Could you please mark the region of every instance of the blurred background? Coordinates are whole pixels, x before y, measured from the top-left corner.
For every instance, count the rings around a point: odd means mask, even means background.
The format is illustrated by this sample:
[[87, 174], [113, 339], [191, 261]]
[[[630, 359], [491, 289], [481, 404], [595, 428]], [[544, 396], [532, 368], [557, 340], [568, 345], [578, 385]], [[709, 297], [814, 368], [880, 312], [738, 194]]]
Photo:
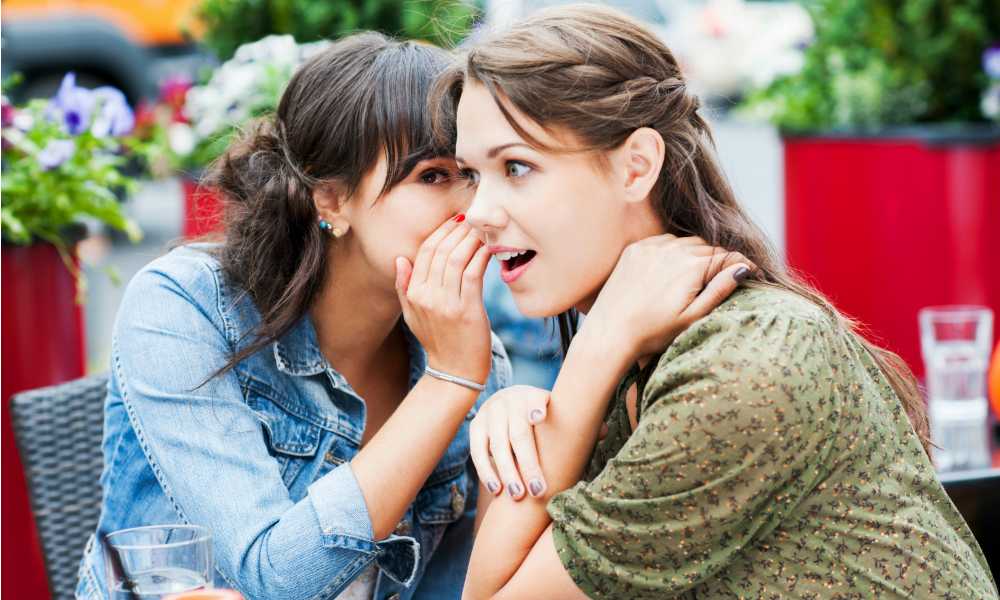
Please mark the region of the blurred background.
[[[1000, 462], [988, 392], [1000, 412], [1000, 358], [996, 351], [1000, 302], [1000, 45], [1000, 4], [994, 0], [811, 0], [803, 2], [730, 0], [620, 0], [609, 3], [648, 23], [677, 55], [712, 127], [720, 157], [738, 197], [788, 261], [846, 312], [864, 323], [871, 338], [898, 353], [927, 385], [935, 440], [958, 440], [935, 456], [943, 481], [974, 529], [997, 572], [1000, 521], [986, 510], [1000, 495]], [[224, 149], [235, 128], [272, 109], [297, 65], [332, 39], [367, 28], [452, 48], [484, 28], [499, 27], [554, 2], [430, 0], [3, 0], [1, 17], [3, 86], [2, 305], [3, 465], [2, 593], [14, 598], [48, 598], [52, 569], [48, 573], [12, 428], [10, 400], [16, 393], [108, 370], [111, 325], [127, 279], [172, 244], [216, 229], [218, 204], [210, 189], [198, 188], [199, 173]], [[521, 318], [495, 272], [486, 283], [490, 319], [511, 353], [517, 382], [549, 387], [559, 366], [555, 324]], [[69, 122], [90, 97], [102, 107], [87, 123]], [[972, 307], [941, 314], [920, 311], [938, 305]], [[60, 128], [51, 124], [54, 107], [66, 121]], [[962, 372], [961, 390], [953, 382], [955, 368]]]

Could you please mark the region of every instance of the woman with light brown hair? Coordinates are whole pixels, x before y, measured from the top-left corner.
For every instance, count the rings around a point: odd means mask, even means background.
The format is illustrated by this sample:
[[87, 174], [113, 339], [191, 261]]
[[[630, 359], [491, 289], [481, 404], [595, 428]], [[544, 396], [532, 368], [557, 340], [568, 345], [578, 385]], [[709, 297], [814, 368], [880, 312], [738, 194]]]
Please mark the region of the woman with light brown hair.
[[[522, 312], [530, 316], [560, 316], [567, 348], [564, 366], [551, 393], [521, 386], [499, 391], [482, 406], [470, 428], [471, 452], [481, 481], [478, 532], [463, 595], [467, 598], [744, 598], [997, 597], [995, 584], [977, 542], [941, 487], [927, 454], [924, 406], [912, 375], [896, 356], [871, 344], [817, 292], [788, 272], [737, 202], [712, 152], [711, 134], [670, 50], [641, 24], [608, 8], [578, 6], [549, 9], [469, 47], [460, 66], [439, 82], [439, 133], [454, 129], [457, 162], [476, 192], [466, 217], [502, 263], [502, 274]], [[718, 276], [698, 282], [675, 274], [712, 257], [715, 246], [737, 253], [757, 267], [722, 271], [740, 287], [703, 318], [699, 310], [701, 286], [725, 285]], [[573, 309], [588, 314], [575, 337]], [[665, 248], [675, 249], [669, 260], [649, 260]], [[638, 280], [646, 287], [641, 295], [624, 287]]]

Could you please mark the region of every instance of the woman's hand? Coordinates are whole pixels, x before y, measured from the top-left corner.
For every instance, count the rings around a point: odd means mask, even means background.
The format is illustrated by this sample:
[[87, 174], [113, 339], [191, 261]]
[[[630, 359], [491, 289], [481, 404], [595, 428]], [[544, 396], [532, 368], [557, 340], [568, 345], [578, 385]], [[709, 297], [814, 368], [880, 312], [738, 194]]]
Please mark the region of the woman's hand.
[[757, 267], [742, 254], [709, 245], [699, 237], [678, 237], [666, 234], [643, 239], [626, 247], [610, 277], [602, 288], [580, 330], [598, 331], [596, 338], [604, 341], [615, 340], [614, 351], [625, 353], [629, 363], [661, 351], [669, 345], [675, 337], [695, 321], [705, 316], [729, 296]]
[[404, 256], [396, 258], [396, 289], [406, 323], [422, 345], [427, 355], [428, 365], [441, 371], [484, 384], [489, 374], [491, 362], [490, 328], [482, 298], [483, 278], [490, 256], [486, 247], [473, 229], [456, 217], [444, 223], [427, 238], [419, 249], [412, 265]]
[[547, 488], [539, 462], [534, 433], [534, 426], [544, 420], [549, 399], [549, 391], [535, 387], [519, 385], [503, 389], [492, 395], [480, 408], [470, 425], [470, 442], [471, 456], [480, 480], [491, 494], [498, 495], [505, 487], [509, 495], [519, 501], [527, 492], [534, 496], [541, 496]]

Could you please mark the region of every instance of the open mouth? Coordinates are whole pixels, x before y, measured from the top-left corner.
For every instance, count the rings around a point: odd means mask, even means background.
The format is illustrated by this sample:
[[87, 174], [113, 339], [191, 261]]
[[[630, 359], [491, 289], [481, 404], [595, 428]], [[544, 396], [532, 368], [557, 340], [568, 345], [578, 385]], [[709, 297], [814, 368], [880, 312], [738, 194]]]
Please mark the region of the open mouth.
[[511, 251], [497, 252], [495, 255], [501, 263], [501, 277], [506, 283], [510, 283], [517, 279], [525, 271], [537, 254], [534, 250], [512, 250]]

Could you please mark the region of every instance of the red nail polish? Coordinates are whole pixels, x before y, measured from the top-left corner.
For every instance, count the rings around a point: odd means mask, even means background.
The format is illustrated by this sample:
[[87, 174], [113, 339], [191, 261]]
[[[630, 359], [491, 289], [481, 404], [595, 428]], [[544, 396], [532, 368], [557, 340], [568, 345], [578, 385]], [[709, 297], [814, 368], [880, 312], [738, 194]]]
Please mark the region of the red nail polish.
[[465, 219], [465, 215], [460, 213], [454, 217], [454, 220], [459, 223], [463, 222]]

